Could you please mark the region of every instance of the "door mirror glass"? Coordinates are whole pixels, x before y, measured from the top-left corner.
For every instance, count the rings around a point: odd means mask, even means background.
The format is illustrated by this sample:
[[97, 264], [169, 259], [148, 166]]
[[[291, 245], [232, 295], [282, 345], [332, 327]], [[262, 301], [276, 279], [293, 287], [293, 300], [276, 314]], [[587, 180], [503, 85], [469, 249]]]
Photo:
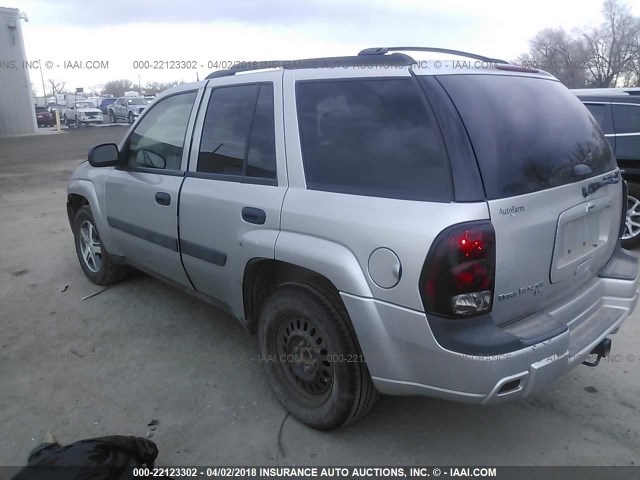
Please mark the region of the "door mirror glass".
[[117, 145], [112, 143], [95, 146], [89, 151], [88, 160], [91, 166], [96, 167], [114, 166], [118, 164], [119, 157], [119, 153]]

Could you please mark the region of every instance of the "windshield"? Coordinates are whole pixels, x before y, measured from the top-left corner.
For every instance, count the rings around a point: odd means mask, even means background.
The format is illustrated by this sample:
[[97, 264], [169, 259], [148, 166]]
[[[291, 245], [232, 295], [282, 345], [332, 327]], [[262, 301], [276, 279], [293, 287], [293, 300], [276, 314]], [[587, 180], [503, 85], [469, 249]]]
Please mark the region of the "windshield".
[[128, 105], [147, 105], [148, 103], [144, 98], [138, 97], [134, 97], [136, 98], [128, 98], [127, 101]]
[[77, 109], [86, 108], [95, 108], [95, 105], [91, 102], [76, 102], [76, 104], [75, 104]]
[[[443, 75], [437, 77], [454, 102], [465, 125], [474, 148], [484, 183], [486, 194], [489, 199], [503, 198], [538, 191], [571, 183], [615, 169], [616, 163], [610, 148], [599, 126], [578, 98], [559, 82], [540, 78], [509, 75]], [[591, 169], [587, 176], [575, 176], [574, 166], [583, 164]]]

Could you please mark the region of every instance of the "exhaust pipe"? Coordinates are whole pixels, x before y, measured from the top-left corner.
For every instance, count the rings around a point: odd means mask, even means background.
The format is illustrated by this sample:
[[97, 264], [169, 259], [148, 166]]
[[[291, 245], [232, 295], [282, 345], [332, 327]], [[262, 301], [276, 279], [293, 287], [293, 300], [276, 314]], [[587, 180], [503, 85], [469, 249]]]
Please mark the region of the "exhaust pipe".
[[583, 364], [590, 367], [597, 367], [601, 359], [609, 355], [611, 350], [611, 346], [612, 342], [610, 338], [604, 338], [590, 353], [590, 355], [597, 355], [596, 361], [592, 362], [588, 361], [584, 361]]

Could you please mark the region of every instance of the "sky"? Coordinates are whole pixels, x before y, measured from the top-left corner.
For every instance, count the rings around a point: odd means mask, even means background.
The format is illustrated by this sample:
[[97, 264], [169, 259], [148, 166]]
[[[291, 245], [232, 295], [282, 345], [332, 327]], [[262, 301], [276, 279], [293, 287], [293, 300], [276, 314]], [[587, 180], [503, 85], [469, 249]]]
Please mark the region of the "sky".
[[[144, 86], [147, 82], [192, 81], [203, 78], [223, 62], [303, 58], [354, 54], [363, 48], [383, 46], [429, 46], [469, 51], [491, 57], [512, 60], [528, 49], [528, 41], [541, 29], [562, 27], [570, 30], [600, 23], [602, 0], [539, 0], [528, 2], [513, 0], [298, 0], [46, 0], [0, 0], [0, 6], [17, 8], [26, 13], [29, 21], [22, 25], [28, 60], [42, 60], [44, 80], [64, 81], [71, 91], [78, 87], [93, 89], [111, 80], [126, 78]], [[42, 94], [40, 71], [31, 69], [30, 76], [36, 92]], [[640, 16], [640, 0], [627, 0], [634, 14]], [[195, 68], [168, 68], [161, 61], [169, 62], [172, 67], [190, 66], [181, 62], [190, 62]], [[89, 60], [96, 68], [87, 68]]]

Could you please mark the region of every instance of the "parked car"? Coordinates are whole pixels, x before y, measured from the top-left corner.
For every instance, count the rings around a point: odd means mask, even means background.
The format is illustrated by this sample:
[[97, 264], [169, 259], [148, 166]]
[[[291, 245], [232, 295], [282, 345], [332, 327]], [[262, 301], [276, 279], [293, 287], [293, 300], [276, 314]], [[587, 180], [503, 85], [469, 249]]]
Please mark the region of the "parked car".
[[63, 121], [68, 126], [73, 123], [78, 127], [92, 123], [103, 123], [103, 116], [101, 111], [95, 107], [94, 103], [90, 101], [77, 101], [68, 108], [63, 111]]
[[129, 266], [137, 267], [231, 312], [250, 331], [257, 331], [261, 362], [275, 395], [292, 415], [314, 428], [328, 429], [344, 425], [367, 413], [380, 393], [400, 395], [424, 395], [485, 405], [525, 397], [548, 389], [556, 378], [584, 361], [594, 367], [609, 351], [613, 335], [636, 305], [640, 286], [637, 260], [619, 247], [624, 214], [624, 185], [607, 140], [577, 97], [549, 74], [468, 53], [482, 68], [444, 63], [431, 70], [397, 49], [368, 49], [357, 56], [269, 63], [270, 70], [254, 71], [241, 67], [212, 73], [206, 80], [169, 89], [147, 108], [121, 143], [95, 146], [73, 174], [68, 188], [67, 208], [80, 266], [91, 281], [102, 286], [123, 279]]
[[116, 102], [109, 106], [108, 105], [109, 116], [112, 123], [117, 123], [118, 120], [126, 120], [130, 124], [134, 123], [134, 122], [144, 110], [148, 103], [148, 101], [143, 97], [134, 97], [129, 96], [125, 97], [119, 97]]
[[622, 237], [622, 245], [628, 249], [640, 246], [640, 88], [628, 89], [586, 89], [574, 91], [587, 107], [604, 132], [615, 154], [618, 164], [623, 172], [623, 176], [628, 182], [628, 199], [624, 233]]
[[46, 107], [37, 107], [36, 105], [35, 110], [37, 123], [38, 127], [43, 126], [48, 126], [52, 127], [55, 123], [55, 117], [50, 113]]
[[108, 107], [116, 102], [118, 100], [115, 98], [103, 98], [99, 106], [99, 107], [101, 111], [104, 115], [109, 115], [109, 112]]

